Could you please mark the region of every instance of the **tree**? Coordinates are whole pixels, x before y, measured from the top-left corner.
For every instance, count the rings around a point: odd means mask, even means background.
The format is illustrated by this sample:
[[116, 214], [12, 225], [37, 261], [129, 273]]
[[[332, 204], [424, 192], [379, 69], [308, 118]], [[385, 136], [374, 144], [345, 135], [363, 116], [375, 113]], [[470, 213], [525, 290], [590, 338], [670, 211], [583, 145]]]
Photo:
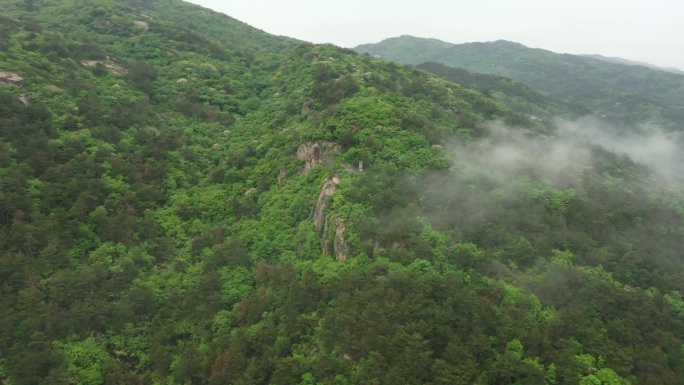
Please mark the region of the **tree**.
[[148, 94], [152, 92], [154, 86], [154, 82], [157, 78], [158, 74], [158, 70], [153, 64], [143, 61], [137, 61], [132, 62], [128, 65], [126, 77], [131, 83], [137, 89]]

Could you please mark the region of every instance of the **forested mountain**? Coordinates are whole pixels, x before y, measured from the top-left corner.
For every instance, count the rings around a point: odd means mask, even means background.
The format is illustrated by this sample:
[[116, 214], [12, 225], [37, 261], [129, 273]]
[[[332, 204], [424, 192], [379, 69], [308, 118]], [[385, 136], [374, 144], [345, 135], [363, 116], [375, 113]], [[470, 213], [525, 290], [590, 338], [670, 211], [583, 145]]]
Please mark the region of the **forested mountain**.
[[424, 62], [415, 67], [430, 72], [464, 87], [474, 89], [489, 96], [497, 99], [516, 112], [529, 116], [533, 119], [541, 120], [546, 124], [550, 124], [557, 118], [576, 119], [593, 113], [588, 108], [559, 101], [537, 91], [522, 83], [502, 76], [472, 72], [461, 68], [450, 67], [440, 63], [432, 62]]
[[453, 44], [433, 39], [427, 39], [410, 36], [401, 36], [373, 44], [360, 45], [354, 49], [359, 52], [372, 54], [401, 63], [415, 65], [426, 62], [434, 62], [475, 72], [503, 76], [519, 81], [556, 100], [584, 107], [611, 120], [625, 123], [644, 122], [660, 125], [678, 131], [683, 129], [684, 111], [684, 75], [639, 66], [629, 65], [579, 55], [559, 54], [540, 49], [533, 49], [517, 43], [502, 40], [482, 43]]
[[658, 66], [648, 63], [638, 61], [634, 61], [617, 57], [609, 57], [601, 55], [595, 54], [586, 54], [581, 56], [589, 57], [610, 62], [621, 64], [636, 66], [642, 66], [658, 70], [670, 72], [677, 74], [684, 75], [684, 70], [672, 67], [662, 67]]
[[661, 172], [664, 162], [643, 164], [515, 111], [495, 99], [426, 72], [328, 45], [311, 45], [265, 34], [230, 18], [180, 1], [19, 0], [0, 4], [0, 360], [0, 383], [12, 384], [681, 384], [684, 378], [684, 260], [684, 203], [677, 177]]

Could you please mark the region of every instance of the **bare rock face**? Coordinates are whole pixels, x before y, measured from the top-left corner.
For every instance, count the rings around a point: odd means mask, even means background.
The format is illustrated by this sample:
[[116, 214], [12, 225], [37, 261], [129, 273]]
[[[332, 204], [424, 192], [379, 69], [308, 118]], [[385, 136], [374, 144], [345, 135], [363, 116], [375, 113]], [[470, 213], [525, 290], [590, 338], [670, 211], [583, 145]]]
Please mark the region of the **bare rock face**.
[[31, 100], [27, 94], [26, 93], [22, 93], [19, 97], [18, 100], [23, 104], [26, 106], [30, 106], [31, 104]]
[[128, 72], [125, 68], [109, 60], [84, 60], [80, 62], [84, 66], [89, 67], [93, 67], [99, 64], [103, 65], [111, 72], [116, 75], [124, 75]]
[[[342, 262], [348, 258], [350, 252], [350, 248], [346, 238], [346, 226], [344, 220], [336, 215], [332, 216], [326, 215], [326, 211], [328, 200], [335, 192], [341, 180], [339, 176], [336, 175], [326, 179], [323, 185], [314, 209], [313, 221], [320, 238], [321, 249], [324, 255], [329, 255], [334, 254], [336, 261]], [[330, 238], [334, 230], [334, 236]]]
[[335, 228], [334, 252], [336, 261], [341, 262], [345, 261], [349, 257], [350, 248], [348, 243], [345, 237], [346, 233], [346, 229], [345, 222], [340, 217], [336, 216], [333, 221]]
[[[327, 202], [329, 197], [333, 195], [340, 181], [339, 177], [335, 176], [335, 177], [326, 179], [319, 195], [316, 205], [314, 209], [314, 214], [313, 219], [316, 230], [320, 233], [326, 220], [325, 215], [325, 210], [327, 207]], [[338, 181], [336, 184], [334, 180]]]
[[148, 31], [149, 27], [149, 25], [147, 22], [143, 21], [134, 21], [134, 26], [144, 31]]
[[16, 73], [7, 71], [0, 71], [0, 84], [11, 85], [17, 85], [21, 83], [24, 79]]
[[313, 167], [319, 164], [323, 164], [330, 165], [335, 154], [341, 152], [342, 148], [337, 144], [331, 142], [321, 141], [311, 142], [302, 144], [298, 149], [296, 156], [298, 160], [306, 161], [302, 171], [303, 174], [308, 174]]

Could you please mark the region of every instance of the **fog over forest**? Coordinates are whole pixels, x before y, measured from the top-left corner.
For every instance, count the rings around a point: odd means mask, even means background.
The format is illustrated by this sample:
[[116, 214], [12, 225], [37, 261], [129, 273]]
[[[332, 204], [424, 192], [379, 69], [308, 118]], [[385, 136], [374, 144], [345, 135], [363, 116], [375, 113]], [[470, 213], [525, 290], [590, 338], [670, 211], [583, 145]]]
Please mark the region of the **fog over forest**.
[[643, 124], [630, 127], [619, 126], [606, 122], [601, 118], [589, 116], [578, 120], [570, 122], [565, 121], [558, 123], [557, 131], [560, 138], [565, 138], [569, 140], [580, 140], [599, 145], [610, 151], [628, 156], [631, 160], [648, 166], [668, 183], [681, 185], [684, 180], [684, 143], [681, 131], [667, 131], [653, 124]]

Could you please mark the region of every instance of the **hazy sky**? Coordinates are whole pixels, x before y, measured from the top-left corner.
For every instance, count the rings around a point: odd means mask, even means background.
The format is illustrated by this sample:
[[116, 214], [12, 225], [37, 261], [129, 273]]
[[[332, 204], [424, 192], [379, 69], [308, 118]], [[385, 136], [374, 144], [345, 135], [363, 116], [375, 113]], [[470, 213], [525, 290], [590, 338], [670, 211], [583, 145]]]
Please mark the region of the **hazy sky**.
[[406, 34], [421, 37], [430, 37], [454, 43], [504, 39], [518, 42], [531, 47], [542, 48], [561, 53], [592, 53], [648, 62], [657, 65], [684, 68], [684, 1], [678, 0], [452, 0], [336, 0], [248, 0], [236, 1], [214, 0], [191, 0], [190, 2], [221, 12], [272, 34], [287, 36], [316, 43], [332, 43], [346, 48]]

